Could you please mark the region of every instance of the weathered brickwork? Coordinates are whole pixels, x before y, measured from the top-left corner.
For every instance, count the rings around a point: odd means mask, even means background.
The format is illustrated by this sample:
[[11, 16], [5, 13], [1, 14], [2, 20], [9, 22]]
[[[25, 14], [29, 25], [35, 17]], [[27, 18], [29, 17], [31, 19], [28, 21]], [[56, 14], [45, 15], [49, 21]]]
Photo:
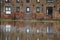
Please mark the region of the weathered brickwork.
[[[37, 4], [36, 0], [30, 0], [29, 4], [28, 2], [27, 4], [26, 1], [27, 0], [23, 1], [25, 0], [21, 0], [18, 4], [16, 1], [17, 0], [11, 0], [10, 2], [6, 3], [5, 0], [3, 2], [4, 4], [2, 9], [1, 18], [6, 19], [15, 19], [13, 18], [21, 20], [28, 19], [26, 20], [33, 19], [60, 19], [60, 15], [59, 11], [60, 5], [59, 7], [60, 3], [59, 4], [60, 1], [58, 0], [53, 0], [53, 2], [47, 2], [47, 0], [40, 0], [39, 4], [38, 2]], [[6, 14], [5, 10], [5, 6], [11, 6], [11, 14]], [[53, 11], [51, 15], [47, 15], [47, 7], [52, 7], [53, 8], [52, 11]], [[30, 7], [30, 12], [28, 13], [26, 13], [26, 7]], [[40, 7], [40, 12], [38, 14], [36, 11], [36, 7]], [[16, 12], [16, 7], [20, 7], [20, 8], [19, 12]], [[43, 8], [43, 9], [42, 10], [42, 8]]]

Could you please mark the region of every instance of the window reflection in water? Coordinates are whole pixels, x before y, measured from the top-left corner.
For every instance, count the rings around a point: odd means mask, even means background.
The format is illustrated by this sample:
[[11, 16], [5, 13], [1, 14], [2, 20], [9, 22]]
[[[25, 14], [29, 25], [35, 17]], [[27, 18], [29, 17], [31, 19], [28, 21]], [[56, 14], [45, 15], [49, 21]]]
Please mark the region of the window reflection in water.
[[[60, 34], [57, 33], [59, 31], [59, 28], [60, 26], [57, 26], [57, 25], [60, 25], [59, 23], [56, 24], [56, 23], [52, 23], [52, 26], [51, 23], [48, 23], [48, 24], [45, 23], [24, 23], [24, 22], [15, 22], [15, 23], [14, 22], [1, 22], [1, 26], [0, 26], [0, 29], [2, 32], [0, 32], [0, 35], [1, 35], [0, 39], [2, 38], [3, 39], [5, 38], [5, 40], [13, 40], [13, 39], [16, 39], [16, 40], [24, 40], [25, 38], [26, 40], [45, 40], [47, 38], [47, 40], [53, 40], [54, 39], [55, 40], [55, 39], [60, 39], [59, 37], [60, 37], [60, 36], [59, 36]], [[51, 35], [50, 33], [54, 33]], [[48, 33], [49, 35], [45, 34]], [[7, 36], [7, 35], [10, 35], [10, 36]], [[29, 34], [27, 35], [27, 33]], [[28, 37], [26, 38], [26, 36]], [[47, 37], [49, 37], [48, 39]], [[29, 39], [27, 39], [27, 38], [29, 38]], [[49, 39], [50, 37], [51, 39]], [[18, 36], [16, 37], [16, 36]], [[52, 39], [52, 38], [54, 38]], [[48, 26], [47, 25], [48, 25]], [[2, 28], [2, 29], [1, 29]], [[39, 34], [38, 33], [39, 33]], [[38, 34], [38, 35], [37, 34]], [[43, 36], [42, 36], [43, 35]], [[58, 37], [57, 36], [58, 36]], [[38, 38], [37, 37], [38, 37]], [[37, 39], [36, 39], [37, 38]]]

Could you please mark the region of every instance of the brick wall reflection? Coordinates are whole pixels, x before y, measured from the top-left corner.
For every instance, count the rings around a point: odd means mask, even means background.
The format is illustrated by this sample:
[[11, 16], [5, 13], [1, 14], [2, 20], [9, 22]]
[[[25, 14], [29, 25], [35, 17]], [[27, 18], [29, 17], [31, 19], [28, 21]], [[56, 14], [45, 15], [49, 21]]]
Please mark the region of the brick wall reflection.
[[[41, 23], [37, 22], [39, 23], [35, 23], [23, 22], [8, 22], [4, 21], [6, 22], [1, 22], [1, 30], [2, 28], [1, 32], [2, 30], [1, 35], [1, 40], [5, 40], [7, 36], [8, 37], [10, 37], [7, 39], [13, 40], [17, 40], [17, 36], [19, 40], [58, 40], [56, 39], [60, 40], [59, 36], [60, 38], [60, 32], [59, 34], [60, 30], [60, 23]], [[6, 25], [10, 25], [11, 27], [11, 28], [10, 32], [6, 32]], [[48, 28], [46, 27], [52, 27], [50, 28], [46, 29]], [[49, 29], [50, 31], [48, 31]], [[50, 30], [50, 29], [51, 29], [52, 30]]]

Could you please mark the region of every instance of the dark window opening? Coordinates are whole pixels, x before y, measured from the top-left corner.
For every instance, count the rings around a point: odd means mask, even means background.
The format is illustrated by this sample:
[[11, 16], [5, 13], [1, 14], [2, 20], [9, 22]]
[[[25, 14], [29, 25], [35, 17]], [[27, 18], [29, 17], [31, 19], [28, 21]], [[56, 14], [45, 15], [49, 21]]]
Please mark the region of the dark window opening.
[[31, 2], [29, 1], [31, 0], [26, 0], [27, 3]]
[[60, 13], [60, 7], [59, 9], [59, 15]]
[[47, 2], [53, 2], [53, 0], [47, 0]]
[[29, 13], [30, 11], [30, 7], [26, 7], [26, 13]]
[[40, 0], [36, 0], [37, 3], [40, 3]]
[[41, 12], [40, 11], [40, 7], [37, 7], [36, 10], [37, 13]]
[[47, 7], [47, 15], [52, 15], [53, 11], [53, 7]]
[[10, 1], [11, 0], [6, 0], [4, 1], [9, 3]]
[[20, 7], [16, 7], [16, 12], [19, 12], [20, 11]]
[[21, 0], [16, 0], [17, 3], [21, 2], [19, 1]]

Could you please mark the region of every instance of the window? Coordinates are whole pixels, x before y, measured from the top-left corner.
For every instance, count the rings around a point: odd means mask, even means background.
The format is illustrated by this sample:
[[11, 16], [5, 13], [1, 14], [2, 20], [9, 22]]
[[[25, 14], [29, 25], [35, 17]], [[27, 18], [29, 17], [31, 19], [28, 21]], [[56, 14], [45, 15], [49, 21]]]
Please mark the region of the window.
[[17, 3], [21, 2], [19, 1], [21, 0], [16, 0]]
[[30, 12], [30, 8], [28, 6], [26, 9], [27, 14], [28, 13]]
[[52, 15], [53, 11], [53, 7], [47, 7], [47, 15]]
[[20, 7], [16, 7], [16, 12], [19, 12], [20, 11]]
[[17, 36], [16, 40], [20, 40], [19, 36]]
[[59, 9], [59, 14], [60, 12], [60, 7]]
[[53, 0], [47, 0], [47, 2], [53, 2]]
[[39, 33], [41, 31], [38, 29], [36, 29], [36, 32]]
[[27, 3], [31, 2], [29, 1], [31, 0], [26, 0]]
[[11, 7], [10, 6], [6, 6], [5, 10], [6, 12], [6, 14], [11, 14]]
[[47, 26], [47, 33], [52, 33], [52, 27]]
[[10, 37], [8, 36], [7, 35], [5, 40], [10, 40]]
[[35, 1], [39, 3], [40, 1], [41, 0], [37, 0]]
[[37, 7], [36, 10], [37, 13], [41, 12], [40, 11], [40, 7]]
[[10, 0], [5, 0], [5, 2], [10, 2]]
[[6, 32], [10, 32], [11, 30], [11, 26], [10, 25], [6, 25]]
[[29, 33], [30, 31], [30, 29], [28, 27], [26, 30], [26, 33]]
[[16, 28], [16, 32], [19, 33], [19, 28]]

